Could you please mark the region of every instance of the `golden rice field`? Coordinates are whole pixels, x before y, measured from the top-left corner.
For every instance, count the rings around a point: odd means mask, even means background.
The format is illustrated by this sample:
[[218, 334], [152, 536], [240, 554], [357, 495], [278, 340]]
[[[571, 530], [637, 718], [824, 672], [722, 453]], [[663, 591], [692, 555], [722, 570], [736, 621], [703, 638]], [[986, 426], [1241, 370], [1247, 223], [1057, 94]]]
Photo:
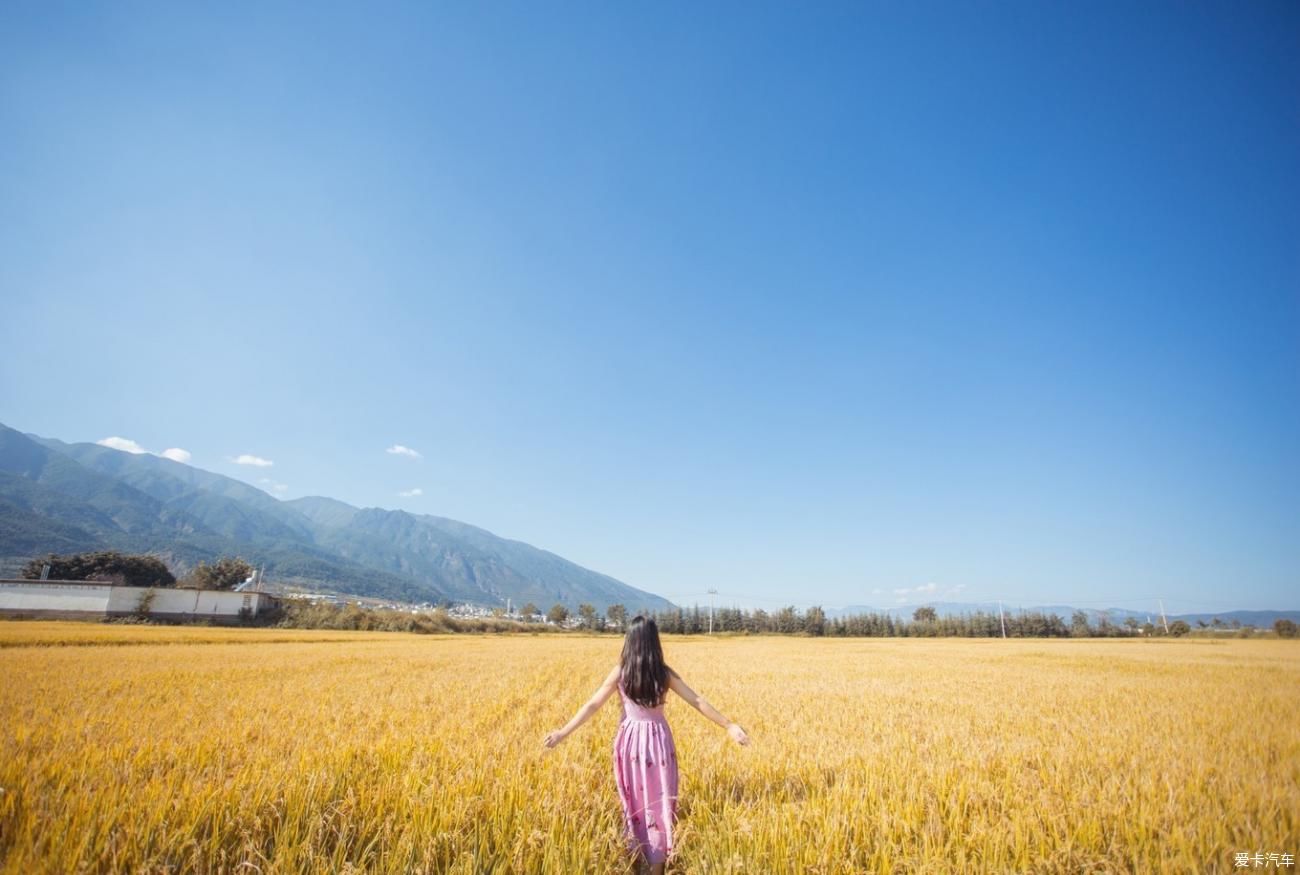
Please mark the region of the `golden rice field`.
[[[543, 752], [540, 736], [568, 719], [616, 660], [620, 638], [551, 635], [486, 637], [164, 628], [0, 622], [0, 872], [302, 872], [599, 873], [628, 871], [609, 757], [619, 711], [615, 701], [555, 751]], [[1238, 852], [1300, 854], [1300, 641], [1154, 641], [685, 639], [665, 638], [668, 661], [754, 738], [742, 749], [677, 699], [668, 705], [683, 774], [678, 854], [669, 871], [701, 873], [1014, 872], [1228, 872]]]

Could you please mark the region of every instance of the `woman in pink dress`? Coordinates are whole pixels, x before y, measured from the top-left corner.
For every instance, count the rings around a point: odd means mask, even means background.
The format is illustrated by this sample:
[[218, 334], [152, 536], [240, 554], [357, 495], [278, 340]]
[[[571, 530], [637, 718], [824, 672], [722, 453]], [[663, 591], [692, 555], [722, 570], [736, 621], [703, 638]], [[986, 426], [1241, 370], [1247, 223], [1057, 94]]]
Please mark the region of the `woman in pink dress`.
[[665, 662], [655, 620], [637, 615], [629, 625], [619, 664], [613, 668], [590, 699], [563, 728], [546, 734], [544, 744], [548, 749], [556, 746], [592, 716], [617, 690], [621, 695], [624, 715], [613, 745], [614, 775], [623, 810], [625, 829], [630, 848], [634, 849], [653, 875], [661, 875], [672, 849], [678, 796], [678, 768], [672, 733], [664, 717], [664, 702], [670, 689], [708, 718], [725, 729], [738, 744], [747, 745], [750, 741], [741, 726], [728, 720], [690, 687]]

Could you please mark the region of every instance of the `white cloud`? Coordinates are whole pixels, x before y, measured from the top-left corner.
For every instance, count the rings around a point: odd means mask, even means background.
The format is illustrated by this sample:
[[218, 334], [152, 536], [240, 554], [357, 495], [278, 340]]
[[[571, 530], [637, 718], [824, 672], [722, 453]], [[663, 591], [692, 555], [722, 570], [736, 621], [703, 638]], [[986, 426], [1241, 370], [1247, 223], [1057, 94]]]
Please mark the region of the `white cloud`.
[[[932, 595], [938, 591], [938, 584], [931, 582], [911, 588], [906, 587], [893, 589], [892, 591], [895, 596], [895, 602], [902, 603], [908, 601], [910, 597], [919, 597]], [[960, 592], [960, 586], [955, 590]], [[946, 592], [953, 592], [953, 589]]]
[[282, 494], [288, 491], [289, 487], [285, 484], [274, 480], [270, 478], [259, 478], [258, 483], [267, 486], [270, 490], [278, 494]]
[[[900, 603], [915, 599], [919, 601], [933, 601], [925, 597], [938, 594], [945, 598], [949, 598], [961, 594], [962, 590], [966, 588], [966, 584], [959, 584], [952, 586], [946, 586], [943, 590], [934, 582], [917, 586], [903, 586], [893, 591], [895, 601]], [[881, 591], [877, 589], [871, 593], [878, 593]]]
[[189, 451], [179, 448], [169, 448], [160, 453], [155, 453], [143, 447], [133, 440], [117, 436], [111, 436], [95, 442], [99, 445], [133, 454], [149, 454], [158, 456], [182, 463], [188, 463], [192, 457]]
[[133, 454], [145, 454], [149, 452], [133, 440], [117, 436], [110, 436], [96, 442], [98, 445]]
[[398, 496], [406, 498], [411, 497], [418, 497], [423, 495], [423, 490], [419, 487], [404, 491], [398, 493]]
[[411, 448], [398, 444], [394, 444], [385, 451], [389, 454], [403, 456], [415, 459], [422, 458], [421, 454], [417, 451]]
[[269, 467], [275, 464], [271, 461], [251, 454], [242, 454], [230, 460], [236, 464], [259, 467]]

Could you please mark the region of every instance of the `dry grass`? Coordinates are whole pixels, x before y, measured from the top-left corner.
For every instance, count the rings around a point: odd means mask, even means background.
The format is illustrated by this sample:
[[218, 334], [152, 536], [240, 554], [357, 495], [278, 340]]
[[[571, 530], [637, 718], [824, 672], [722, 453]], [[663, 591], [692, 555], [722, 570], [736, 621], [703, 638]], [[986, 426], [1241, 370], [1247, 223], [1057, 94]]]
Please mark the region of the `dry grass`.
[[[481, 637], [0, 623], [0, 785], [0, 868], [5, 872], [620, 872], [626, 869], [609, 757], [618, 709], [613, 703], [559, 749], [543, 754], [540, 735], [570, 717], [616, 658], [620, 641], [611, 637]], [[1300, 853], [1300, 735], [1296, 727], [1300, 645], [1284, 641], [669, 640], [668, 657], [688, 681], [749, 730], [755, 743], [743, 750], [677, 700], [669, 706], [684, 775], [677, 872], [1232, 871], [1234, 851]]]

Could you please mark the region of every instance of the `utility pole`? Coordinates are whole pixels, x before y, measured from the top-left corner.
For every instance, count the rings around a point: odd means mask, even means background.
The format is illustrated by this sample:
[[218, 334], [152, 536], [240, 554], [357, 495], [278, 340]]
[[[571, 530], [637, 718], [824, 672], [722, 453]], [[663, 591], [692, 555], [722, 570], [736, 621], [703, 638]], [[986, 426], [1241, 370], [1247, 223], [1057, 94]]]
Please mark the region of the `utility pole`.
[[1001, 625], [1002, 638], [1005, 639], [1006, 637], [1005, 620], [1003, 612], [1003, 608], [1001, 600], [999, 600], [999, 614]]
[[713, 631], [714, 613], [714, 597], [717, 593], [716, 589], [711, 588], [707, 590], [710, 597], [709, 633], [711, 635]]
[[1163, 599], [1158, 600], [1163, 626], [1167, 636], [1169, 633], [1169, 628], [1163, 605]]

